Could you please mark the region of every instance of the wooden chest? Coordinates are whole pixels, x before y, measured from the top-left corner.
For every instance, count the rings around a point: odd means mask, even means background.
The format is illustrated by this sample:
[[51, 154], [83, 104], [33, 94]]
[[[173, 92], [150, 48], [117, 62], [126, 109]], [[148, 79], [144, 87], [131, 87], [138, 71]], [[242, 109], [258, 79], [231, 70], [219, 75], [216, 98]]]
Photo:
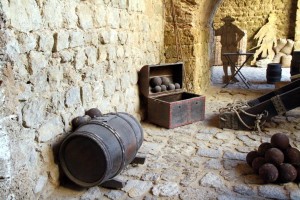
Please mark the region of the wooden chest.
[[[183, 83], [184, 63], [170, 63], [172, 64], [154, 65], [147, 65], [142, 68], [139, 74], [139, 85], [142, 98], [147, 108], [146, 117], [148, 121], [157, 125], [168, 128], [173, 128], [192, 123], [197, 121], [204, 120], [205, 108], [205, 97], [197, 94], [189, 93], [183, 91]], [[163, 85], [166, 85], [166, 91], [165, 89]], [[172, 88], [176, 85], [175, 89]]]

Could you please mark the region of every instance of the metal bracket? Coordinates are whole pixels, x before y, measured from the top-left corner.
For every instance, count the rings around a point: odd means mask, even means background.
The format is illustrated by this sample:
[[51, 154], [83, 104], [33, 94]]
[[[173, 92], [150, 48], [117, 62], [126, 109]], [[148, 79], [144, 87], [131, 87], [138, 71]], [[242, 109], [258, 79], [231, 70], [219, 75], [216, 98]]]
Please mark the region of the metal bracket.
[[115, 178], [111, 179], [105, 182], [100, 185], [102, 187], [113, 189], [119, 189], [124, 187], [125, 186], [125, 182], [119, 179]]
[[287, 111], [279, 95], [277, 95], [273, 97], [272, 96], [271, 100], [274, 106], [276, 111], [279, 114], [277, 115], [282, 115], [286, 113]]

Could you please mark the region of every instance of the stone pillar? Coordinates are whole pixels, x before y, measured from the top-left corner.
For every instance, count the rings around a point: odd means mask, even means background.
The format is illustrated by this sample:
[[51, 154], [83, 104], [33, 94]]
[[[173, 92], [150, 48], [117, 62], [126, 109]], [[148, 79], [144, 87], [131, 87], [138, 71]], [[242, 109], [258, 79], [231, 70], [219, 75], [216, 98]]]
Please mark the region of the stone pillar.
[[[214, 16], [216, 8], [218, 7], [221, 0], [207, 1], [203, 0], [199, 1], [189, 1], [189, 4], [186, 4], [186, 1], [181, 0], [177, 1], [174, 1], [176, 12], [176, 18], [182, 43], [183, 55], [183, 60], [185, 64], [185, 87], [188, 91], [200, 94], [202, 92], [206, 89], [210, 82], [210, 65], [212, 64], [213, 52], [212, 47], [213, 49], [211, 34], [212, 30], [211, 25], [213, 16]], [[166, 5], [166, 17], [165, 40], [166, 62], [176, 62], [176, 45], [174, 37], [174, 30], [170, 5]]]

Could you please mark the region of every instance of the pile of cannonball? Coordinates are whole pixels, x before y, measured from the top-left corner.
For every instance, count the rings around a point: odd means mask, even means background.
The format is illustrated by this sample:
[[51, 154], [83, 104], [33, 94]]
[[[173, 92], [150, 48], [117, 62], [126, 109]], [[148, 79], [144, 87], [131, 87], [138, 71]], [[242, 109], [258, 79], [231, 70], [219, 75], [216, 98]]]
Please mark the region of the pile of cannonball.
[[72, 129], [74, 130], [76, 129], [83, 124], [84, 124], [91, 120], [91, 119], [103, 116], [101, 112], [98, 108], [92, 108], [90, 109], [86, 111], [85, 110], [85, 115], [83, 116], [79, 116], [73, 119], [71, 123], [72, 123]]
[[252, 151], [247, 154], [246, 159], [247, 162], [259, 176], [263, 179], [265, 183], [284, 183], [296, 181], [296, 182], [300, 182], [300, 151], [297, 149], [290, 146], [289, 139], [284, 133], [275, 133], [271, 138], [271, 143], [265, 142], [260, 145], [257, 151]]
[[163, 92], [168, 90], [172, 91], [170, 90], [180, 89], [181, 87], [179, 83], [171, 83], [168, 77], [154, 77], [150, 79], [150, 84], [153, 93]]

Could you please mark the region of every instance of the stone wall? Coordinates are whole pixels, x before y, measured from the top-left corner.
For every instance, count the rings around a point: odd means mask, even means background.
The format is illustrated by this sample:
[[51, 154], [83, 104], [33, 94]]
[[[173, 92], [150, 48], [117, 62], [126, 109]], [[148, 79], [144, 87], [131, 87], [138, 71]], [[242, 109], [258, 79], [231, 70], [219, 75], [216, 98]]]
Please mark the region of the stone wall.
[[297, 2], [297, 7], [296, 22], [295, 35], [295, 39], [294, 50], [295, 50], [299, 51], [300, 49], [300, 1]]
[[[177, 23], [179, 28], [179, 37], [181, 38], [183, 57], [180, 61], [184, 61], [185, 67], [185, 79], [184, 86], [188, 91], [201, 94], [206, 89], [210, 82], [210, 64], [212, 61], [213, 56], [211, 52], [212, 50], [212, 31], [211, 27], [212, 19], [221, 0], [206, 1], [204, 0], [199, 1], [189, 0], [179, 0], [174, 2]], [[176, 46], [174, 28], [170, 3], [170, 1], [166, 1], [166, 18], [165, 41], [165, 53], [167, 62], [177, 62]]]
[[291, 0], [231, 0], [224, 0], [217, 11], [214, 21], [214, 28], [216, 29], [223, 25], [222, 18], [228, 15], [232, 17], [237, 21], [233, 22], [241, 29], [247, 31], [248, 35], [248, 49], [255, 47], [258, 41], [254, 40], [254, 35], [258, 32], [261, 27], [268, 22], [269, 13], [273, 11], [277, 17], [277, 37], [280, 38], [294, 39], [295, 35], [295, 26], [297, 6], [297, 1]]
[[0, 191], [0, 199], [12, 198], [19, 199], [46, 199], [48, 195], [54, 192], [59, 183], [58, 168], [54, 161], [52, 150], [53, 145], [66, 133], [71, 130], [71, 120], [78, 115], [83, 115], [84, 111], [92, 107], [97, 107], [104, 113], [118, 111], [128, 112], [139, 119], [139, 98], [137, 82], [138, 78], [137, 73], [143, 65], [157, 63], [162, 60], [164, 19], [163, 12], [163, 3], [159, 0], [95, 0], [88, 1], [80, 0], [64, 1], [60, 0], [3, 0], [0, 5], [1, 47], [1, 61], [0, 66], [1, 78], [0, 101], [1, 105], [0, 128]]

